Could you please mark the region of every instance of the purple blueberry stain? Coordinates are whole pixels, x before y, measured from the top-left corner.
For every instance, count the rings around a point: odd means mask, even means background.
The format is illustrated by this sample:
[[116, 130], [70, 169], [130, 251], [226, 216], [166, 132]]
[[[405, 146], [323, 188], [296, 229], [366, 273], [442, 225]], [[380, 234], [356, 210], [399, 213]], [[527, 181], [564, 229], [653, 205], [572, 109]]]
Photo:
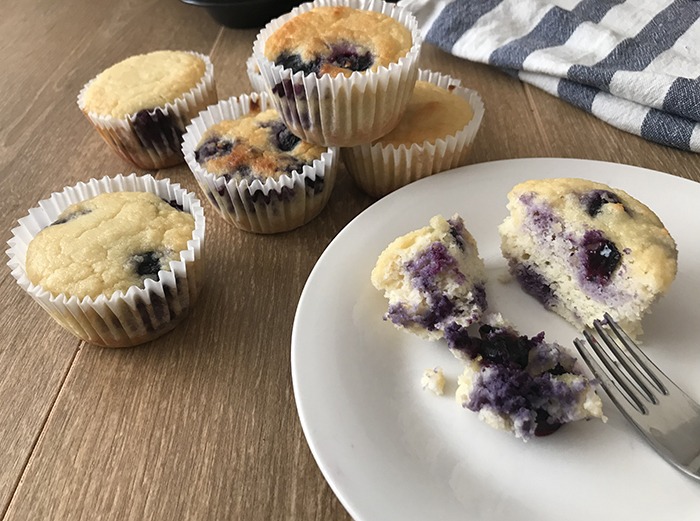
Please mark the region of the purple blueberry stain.
[[455, 241], [455, 242], [461, 251], [465, 251], [464, 228], [464, 222], [460, 219], [448, 219], [447, 221], [449, 225], [449, 232]]
[[295, 194], [294, 189], [284, 186], [279, 191], [271, 190], [266, 194], [263, 190], [257, 190], [251, 194], [247, 192], [248, 200], [255, 205], [269, 205], [275, 203], [276, 201], [283, 202], [291, 201]]
[[[573, 367], [573, 359], [553, 346], [544, 343], [544, 332], [530, 338], [505, 328], [482, 325], [479, 329], [479, 336], [472, 336], [466, 328], [454, 324], [445, 329], [445, 337], [450, 348], [463, 352], [471, 358], [479, 358], [482, 368], [464, 407], [477, 412], [485, 408], [511, 418], [516, 434], [525, 439], [535, 436], [544, 436], [555, 432], [562, 424], [572, 421], [579, 394], [584, 391], [585, 384], [582, 380], [569, 385], [555, 377], [570, 372], [568, 367]], [[537, 366], [549, 368], [540, 374], [531, 370]]]
[[289, 79], [284, 79], [281, 83], [277, 83], [272, 89], [272, 92], [281, 98], [286, 98], [298, 100], [305, 100], [305, 89], [303, 83], [294, 83]]
[[532, 266], [511, 261], [511, 271], [524, 291], [535, 298], [545, 306], [549, 307], [553, 306], [557, 299], [551, 287], [540, 273], [534, 270]]
[[179, 150], [183, 132], [173, 120], [171, 116], [163, 112], [160, 108], [156, 108], [152, 113], [149, 109], [144, 109], [136, 113], [131, 120], [131, 126], [143, 147], [154, 149], [166, 147], [172, 150]]
[[536, 204], [534, 196], [532, 193], [527, 193], [520, 196], [521, 203], [529, 208], [529, 218], [532, 225], [535, 229], [545, 235], [549, 235], [556, 220], [550, 208], [543, 205]]
[[431, 331], [436, 330], [440, 324], [453, 315], [455, 308], [455, 303], [438, 288], [438, 278], [450, 274], [454, 276], [462, 283], [465, 279], [464, 275], [457, 269], [457, 262], [449, 253], [445, 245], [440, 242], [436, 241], [410, 261], [406, 263], [404, 267], [411, 280], [411, 284], [421, 292], [427, 304], [427, 308], [422, 307], [410, 309], [404, 304], [394, 304], [389, 307], [386, 317], [395, 324], [405, 326], [417, 325]]
[[456, 278], [458, 283], [463, 283], [465, 279], [464, 275], [458, 270], [456, 259], [448, 252], [447, 248], [443, 243], [436, 241], [410, 261], [405, 264], [406, 271], [410, 274], [413, 285], [421, 291], [432, 292], [436, 290], [437, 286], [437, 279], [440, 275], [444, 275], [451, 272]]
[[485, 286], [482, 284], [475, 284], [473, 289], [472, 296], [474, 304], [480, 309], [483, 310], [487, 309], [488, 305]]

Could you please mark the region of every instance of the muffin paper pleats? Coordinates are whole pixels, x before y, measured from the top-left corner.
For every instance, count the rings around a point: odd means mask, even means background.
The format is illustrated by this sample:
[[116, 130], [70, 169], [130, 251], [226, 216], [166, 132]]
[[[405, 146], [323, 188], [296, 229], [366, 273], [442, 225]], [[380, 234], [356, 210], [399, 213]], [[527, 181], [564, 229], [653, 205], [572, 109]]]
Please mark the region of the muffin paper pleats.
[[251, 55], [246, 62], [246, 70], [251, 87], [253, 92], [262, 92], [266, 91], [266, 86], [265, 81], [261, 73], [258, 65], [254, 55]]
[[[62, 326], [79, 338], [93, 344], [109, 347], [129, 347], [152, 340], [171, 330], [184, 318], [196, 299], [202, 283], [202, 259], [205, 229], [204, 212], [196, 196], [167, 179], [157, 180], [151, 176], [119, 175], [112, 178], [92, 179], [52, 194], [49, 198], [41, 201], [18, 221], [19, 226], [12, 230], [13, 237], [8, 241], [9, 266], [18, 284]], [[117, 291], [110, 296], [86, 297], [81, 299], [65, 294], [54, 295], [28, 281], [25, 264], [27, 248], [32, 239], [44, 228], [50, 225], [62, 211], [72, 204], [89, 199], [102, 193], [118, 191], [133, 192], [151, 192], [168, 201], [175, 203], [194, 217], [195, 227], [186, 249], [180, 252], [178, 260], [169, 262], [169, 270], [159, 270], [158, 280], [146, 279], [143, 288], [134, 285], [127, 292]]]

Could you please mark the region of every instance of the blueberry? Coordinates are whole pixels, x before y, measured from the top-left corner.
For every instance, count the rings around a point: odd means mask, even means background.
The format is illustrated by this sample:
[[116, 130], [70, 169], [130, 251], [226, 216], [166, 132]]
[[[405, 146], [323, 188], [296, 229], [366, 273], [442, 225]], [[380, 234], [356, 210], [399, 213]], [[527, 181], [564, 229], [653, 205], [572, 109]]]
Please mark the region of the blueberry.
[[295, 135], [282, 123], [282, 127], [275, 135], [276, 140], [278, 148], [283, 151], [290, 151], [302, 140]]
[[309, 62], [304, 61], [299, 54], [284, 52], [279, 55], [275, 61], [275, 65], [280, 65], [288, 69], [292, 69], [294, 73], [301, 71], [305, 74], [316, 73], [319, 71], [320, 58]]
[[272, 133], [271, 138], [270, 138], [273, 145], [280, 150], [287, 152], [292, 150], [301, 140], [301, 139], [292, 133], [282, 121], [276, 120], [277, 121], [265, 122], [260, 125], [263, 128], [270, 128]]
[[543, 333], [531, 338], [524, 336], [519, 336], [503, 328], [497, 328], [484, 324], [479, 329], [479, 337], [471, 336], [466, 328], [451, 323], [445, 330], [445, 338], [450, 348], [462, 351], [471, 358], [482, 357], [482, 363], [489, 366], [496, 365], [524, 369], [528, 363], [530, 350], [543, 342], [544, 337]]
[[605, 190], [593, 190], [581, 196], [581, 201], [586, 208], [588, 214], [593, 217], [600, 213], [602, 206], [607, 203], [620, 204], [621, 202], [617, 195], [612, 192]]
[[582, 243], [584, 252], [583, 261], [584, 272], [586, 280], [595, 282], [601, 285], [609, 283], [612, 275], [621, 262], [621, 255], [615, 244], [611, 241], [605, 238], [601, 232], [597, 230], [590, 230], [585, 233]]
[[480, 348], [480, 353], [484, 360], [493, 364], [502, 365], [513, 365], [524, 369], [527, 364], [529, 352], [533, 345], [532, 341], [525, 336], [518, 336], [510, 333], [502, 329], [492, 327], [488, 325], [483, 325], [478, 329], [482, 340]]
[[560, 364], [562, 363], [557, 363], [554, 367], [548, 370], [547, 373], [552, 374], [550, 375], [557, 376], [562, 375], [568, 373], [569, 371]]
[[536, 415], [536, 425], [534, 431], [535, 436], [541, 437], [549, 435], [557, 431], [562, 425], [562, 423], [555, 421], [547, 412], [542, 409], [537, 409], [535, 413]]
[[364, 53], [358, 52], [354, 46], [346, 44], [333, 45], [331, 54], [327, 59], [328, 63], [336, 67], [347, 69], [353, 71], [363, 71], [369, 69], [372, 65], [374, 60], [372, 55], [368, 50]]
[[145, 252], [132, 255], [130, 261], [133, 271], [143, 278], [151, 278], [155, 279], [161, 268], [161, 261], [163, 256], [162, 252], [150, 251]]
[[212, 158], [226, 155], [230, 153], [233, 147], [233, 142], [214, 136], [206, 140], [195, 152], [195, 158], [198, 163], [201, 164]]
[[63, 224], [67, 222], [71, 221], [83, 215], [89, 214], [93, 210], [86, 209], [82, 209], [59, 218], [50, 225], [50, 226]]

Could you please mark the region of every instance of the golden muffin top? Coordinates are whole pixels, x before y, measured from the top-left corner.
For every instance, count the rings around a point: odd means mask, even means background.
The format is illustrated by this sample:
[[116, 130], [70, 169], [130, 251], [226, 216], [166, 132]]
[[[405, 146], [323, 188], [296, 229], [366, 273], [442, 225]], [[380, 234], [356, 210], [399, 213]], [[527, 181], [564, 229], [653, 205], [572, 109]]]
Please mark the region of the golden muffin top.
[[195, 157], [198, 163], [210, 173], [240, 180], [247, 179], [251, 181], [258, 179], [264, 181], [269, 177], [276, 179], [295, 170], [300, 173], [305, 164], [309, 164], [320, 157], [327, 149], [304, 141], [293, 134], [281, 120], [276, 110], [270, 109], [260, 112], [254, 111], [243, 117], [233, 120], [224, 120], [210, 127], [202, 137], [195, 150]]
[[290, 19], [274, 32], [266, 41], [264, 52], [267, 59], [295, 70], [303, 70], [307, 73], [328, 74], [332, 76], [343, 75], [349, 76], [354, 71], [376, 70], [381, 66], [387, 67], [407, 54], [412, 45], [412, 36], [410, 30], [396, 20], [385, 14], [339, 6], [334, 7], [318, 7]]
[[108, 68], [96, 76], [86, 89], [83, 96], [83, 111], [117, 118], [121, 118], [145, 109], [155, 109], [173, 101], [195, 87], [205, 74], [206, 64], [201, 58], [189, 52], [164, 50], [130, 57]]
[[443, 88], [425, 81], [417, 81], [413, 93], [397, 126], [388, 134], [374, 141], [384, 146], [393, 145], [397, 147], [403, 144], [409, 147], [414, 143], [421, 144], [426, 140], [433, 144], [437, 140], [454, 134], [463, 129], [473, 118], [474, 112], [468, 101], [451, 90]]
[[55, 295], [63, 294], [80, 298], [104, 295], [108, 297], [118, 290], [125, 292], [132, 286], [142, 287], [146, 278], [157, 279], [158, 270], [170, 270], [169, 261], [180, 260], [179, 253], [186, 249], [194, 229], [194, 219], [191, 214], [180, 210], [154, 194], [145, 192], [116, 192], [102, 194], [69, 207], [48, 227], [39, 232], [29, 244], [26, 257], [26, 271], [30, 281]]

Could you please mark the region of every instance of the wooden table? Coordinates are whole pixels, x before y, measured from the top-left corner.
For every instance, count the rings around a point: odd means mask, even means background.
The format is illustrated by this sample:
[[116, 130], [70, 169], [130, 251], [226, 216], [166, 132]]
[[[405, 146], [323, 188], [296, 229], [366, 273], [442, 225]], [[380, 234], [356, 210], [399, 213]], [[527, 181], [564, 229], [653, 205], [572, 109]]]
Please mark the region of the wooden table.
[[[273, 236], [248, 235], [229, 226], [207, 207], [207, 284], [196, 308], [175, 332], [142, 347], [120, 351], [87, 346], [59, 327], [19, 287], [6, 268], [0, 279], [2, 294], [0, 364], [0, 516], [3, 520], [76, 519], [162, 520], [283, 519], [348, 519], [348, 515], [325, 482], [309, 451], [297, 417], [290, 374], [290, 340], [296, 304], [308, 274], [332, 237], [374, 200], [360, 192], [343, 171], [327, 208], [317, 219], [297, 231]], [[10, 229], [37, 201], [80, 180], [135, 170], [108, 149], [76, 107], [76, 96], [83, 84], [104, 68], [130, 55], [166, 48], [198, 51], [212, 56], [221, 99], [250, 90], [244, 67], [257, 31], [221, 28], [203, 11], [176, 1], [44, 0], [36, 2], [5, 2], [0, 26], [3, 72], [1, 79], [0, 148], [3, 242], [10, 238]], [[524, 157], [573, 157], [628, 163], [700, 181], [700, 156], [652, 144], [617, 130], [571, 106], [488, 67], [463, 61], [426, 45], [421, 66], [452, 74], [481, 93], [488, 110], [473, 152], [473, 162]], [[195, 190], [195, 181], [185, 164], [155, 173]]]

